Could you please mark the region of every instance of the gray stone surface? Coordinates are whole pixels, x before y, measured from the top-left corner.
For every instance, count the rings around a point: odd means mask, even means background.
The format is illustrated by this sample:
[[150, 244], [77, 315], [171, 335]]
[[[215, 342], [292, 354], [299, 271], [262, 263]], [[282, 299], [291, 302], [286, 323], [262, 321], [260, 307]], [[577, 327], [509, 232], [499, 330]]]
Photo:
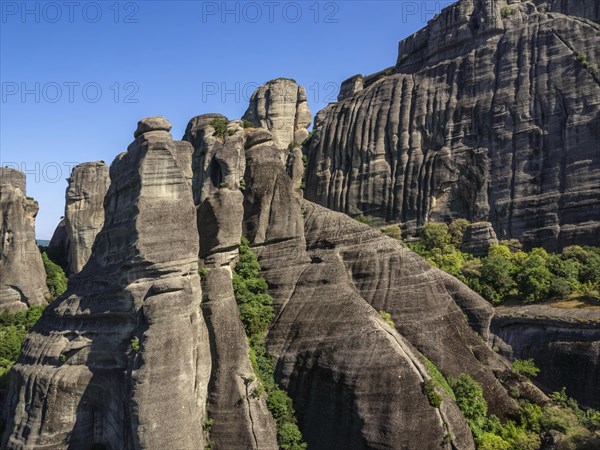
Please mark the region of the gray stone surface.
[[537, 366], [541, 369], [534, 381], [549, 392], [559, 391], [566, 386], [568, 395], [575, 398], [582, 404], [596, 409], [600, 407], [600, 386], [597, 382], [600, 378], [600, 310], [587, 308], [575, 309], [558, 308], [545, 305], [529, 305], [517, 307], [504, 307], [498, 310], [492, 322], [490, 340], [490, 344], [499, 348], [500, 352], [510, 358], [528, 359], [533, 358]]
[[293, 142], [300, 144], [309, 136], [308, 128], [312, 121], [312, 115], [308, 107], [305, 89], [292, 80], [284, 78], [279, 78], [270, 81], [256, 90], [251, 97], [249, 106], [243, 118], [251, 122], [257, 127], [267, 129], [272, 133], [274, 146], [282, 151], [287, 151], [289, 145]]
[[461, 217], [492, 223], [499, 239], [520, 238], [527, 246], [542, 245], [550, 250], [575, 243], [600, 245], [600, 81], [600, 43], [598, 19], [599, 9], [596, 0], [516, 2], [480, 0], [462, 0], [446, 8], [423, 29], [399, 43], [397, 66], [371, 76], [351, 79], [344, 83], [339, 102], [319, 112], [310, 149], [306, 193], [307, 199], [352, 215], [360, 213], [395, 223], [401, 222], [403, 231], [410, 236], [428, 220], [445, 221]]
[[488, 251], [491, 245], [498, 245], [498, 239], [491, 223], [487, 222], [477, 222], [469, 225], [465, 230], [461, 245], [461, 250], [471, 254], [477, 257], [483, 257], [487, 256]]
[[68, 181], [69, 185], [66, 191], [66, 202], [64, 218], [64, 224], [67, 235], [68, 259], [68, 275], [79, 273], [89, 259], [96, 236], [102, 228], [104, 221], [104, 199], [110, 183], [109, 170], [105, 162], [98, 161], [79, 164], [74, 168]]
[[208, 273], [203, 285], [203, 299], [202, 308], [209, 332], [212, 356], [212, 369], [209, 387], [209, 394], [206, 407], [208, 416], [214, 421], [209, 437], [215, 444], [215, 449], [254, 449], [277, 450], [277, 427], [266, 405], [265, 397], [254, 394], [258, 388], [258, 382], [248, 357], [249, 350], [243, 326], [239, 318], [239, 313], [235, 299], [232, 284], [232, 270], [228, 267], [208, 268]]
[[[27, 336], [21, 355], [11, 374], [3, 414], [7, 423], [0, 447], [8, 449], [86, 449], [97, 443], [109, 450], [146, 449], [201, 449], [204, 441], [202, 429], [211, 363], [208, 333], [200, 310], [201, 292], [197, 261], [198, 237], [191, 190], [174, 156], [175, 144], [167, 131], [153, 131], [141, 135], [110, 165], [111, 185], [105, 201], [106, 222], [96, 241], [93, 254], [83, 270], [71, 278], [68, 291], [45, 310], [43, 316]], [[134, 347], [136, 337], [139, 341], [139, 352]]]
[[15, 312], [27, 309], [30, 305], [44, 305], [49, 294], [46, 284], [46, 275], [41, 256], [35, 240], [35, 218], [39, 209], [38, 203], [31, 198], [26, 197], [25, 174], [19, 171], [9, 168], [0, 168], [0, 208], [2, 223], [0, 238], [0, 312]]
[[[411, 449], [438, 448], [446, 433], [443, 427], [445, 421], [455, 439], [455, 448], [474, 448], [470, 430], [450, 399], [440, 411], [430, 406], [421, 387], [427, 374], [422, 365], [421, 352], [431, 359], [446, 376], [456, 376], [465, 371], [482, 383], [491, 411], [503, 416], [517, 405], [496, 377], [510, 371], [510, 365], [485, 344], [493, 311], [490, 305], [459, 282], [423, 261], [400, 243], [342, 214], [333, 212], [299, 198], [274, 148], [262, 147], [247, 151], [244, 232], [253, 242], [273, 298], [277, 316], [267, 337], [268, 348], [277, 356], [276, 377], [292, 397], [304, 436], [311, 449], [407, 448]], [[391, 312], [396, 328], [386, 324], [378, 313], [382, 310]]]
[[163, 117], [159, 116], [153, 116], [151, 117], [147, 117], [139, 121], [136, 131], [134, 133], [134, 138], [137, 138], [141, 135], [147, 132], [156, 131], [163, 131], [168, 132], [172, 129], [172, 124], [168, 120]]

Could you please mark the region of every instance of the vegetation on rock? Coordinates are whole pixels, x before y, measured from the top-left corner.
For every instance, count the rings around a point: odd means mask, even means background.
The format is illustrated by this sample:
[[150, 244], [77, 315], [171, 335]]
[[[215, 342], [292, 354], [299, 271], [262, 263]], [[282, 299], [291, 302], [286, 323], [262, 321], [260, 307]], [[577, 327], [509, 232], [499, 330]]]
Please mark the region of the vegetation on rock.
[[274, 358], [265, 347], [265, 339], [268, 328], [274, 317], [271, 297], [267, 294], [268, 286], [266, 282], [260, 275], [260, 267], [257, 257], [250, 249], [249, 242], [246, 238], [242, 238], [239, 259], [233, 275], [233, 286], [240, 313], [240, 317], [244, 326], [250, 348], [250, 360], [254, 371], [260, 382], [260, 387], [256, 395], [267, 394], [267, 406], [277, 424], [278, 432], [278, 440], [280, 448], [286, 450], [303, 450], [307, 448], [297, 424], [292, 401], [285, 391], [278, 386], [274, 378]]
[[54, 300], [65, 292], [67, 288], [67, 278], [62, 268], [51, 260], [45, 252], [41, 254], [47, 278], [46, 282], [51, 296], [50, 300]]
[[540, 248], [535, 248], [528, 252], [521, 250], [521, 246], [517, 240], [503, 241], [490, 247], [486, 257], [478, 258], [459, 249], [463, 233], [469, 223], [462, 218], [449, 224], [430, 222], [423, 227], [420, 241], [406, 243], [408, 247], [425, 258], [433, 265], [455, 276], [492, 303], [498, 304], [510, 299], [514, 299], [529, 303], [575, 295], [582, 295], [600, 301], [600, 248], [576, 246], [566, 247], [561, 253], [551, 254]]

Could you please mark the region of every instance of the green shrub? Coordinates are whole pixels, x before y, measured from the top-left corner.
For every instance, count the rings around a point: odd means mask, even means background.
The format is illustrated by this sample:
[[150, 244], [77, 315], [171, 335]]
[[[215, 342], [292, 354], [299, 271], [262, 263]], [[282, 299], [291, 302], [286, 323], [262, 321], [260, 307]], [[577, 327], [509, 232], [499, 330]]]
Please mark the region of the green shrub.
[[359, 215], [354, 217], [354, 219], [360, 223], [365, 224], [371, 226], [372, 222], [371, 219], [367, 218], [361, 214]]
[[503, 19], [507, 19], [514, 14], [514, 13], [513, 9], [509, 6], [504, 6], [501, 10], [501, 15]]
[[427, 371], [435, 385], [443, 389], [448, 395], [448, 396], [454, 400], [456, 400], [455, 394], [452, 389], [443, 375], [438, 369], [433, 362], [432, 362], [424, 356], [423, 357]]
[[131, 348], [134, 352], [138, 352], [140, 349], [140, 341], [138, 337], [135, 337], [131, 339], [130, 344]]
[[480, 385], [467, 374], [463, 373], [457, 378], [451, 378], [447, 381], [455, 395], [457, 405], [467, 420], [475, 436], [480, 434], [486, 423], [486, 419], [488, 407], [487, 403], [483, 395], [483, 391]]
[[428, 222], [421, 230], [421, 239], [423, 244], [427, 250], [442, 249], [451, 243], [451, 236], [449, 232], [448, 227], [445, 223]]
[[435, 408], [439, 408], [443, 400], [442, 396], [436, 392], [435, 387], [435, 383], [430, 379], [426, 379], [423, 384], [424, 391], [431, 406]]
[[278, 386], [274, 379], [274, 358], [266, 349], [264, 341], [269, 326], [274, 317], [271, 297], [267, 294], [268, 286], [266, 282], [260, 275], [260, 267], [257, 256], [250, 249], [249, 241], [243, 236], [240, 246], [239, 257], [233, 276], [233, 284], [235, 296], [240, 315], [249, 343], [249, 359], [259, 381], [259, 385], [255, 395], [267, 394], [267, 406], [277, 424], [278, 432], [278, 441], [280, 448], [294, 450], [305, 450], [307, 446], [302, 439], [302, 435], [298, 427], [292, 402], [287, 393]]
[[470, 224], [470, 222], [463, 218], [461, 218], [454, 221], [448, 225], [448, 231], [451, 237], [451, 244], [458, 248], [461, 245], [464, 233]]
[[255, 127], [253, 123], [246, 119], [242, 119], [242, 125], [244, 129], [253, 128]]
[[535, 364], [533, 359], [520, 360], [522, 359], [515, 359], [512, 363], [512, 368], [515, 373], [527, 376], [534, 377], [539, 374], [540, 370]]
[[246, 188], [246, 183], [244, 178], [241, 178], [239, 181], [239, 190], [242, 192], [244, 192]]
[[395, 328], [395, 324], [390, 313], [383, 310], [379, 311], [379, 312], [384, 321], [389, 325], [394, 328]]
[[201, 280], [205, 280], [208, 275], [208, 270], [206, 267], [200, 266], [198, 269], [198, 273], [201, 279]]
[[381, 231], [383, 234], [389, 237], [394, 239], [401, 240], [401, 230], [399, 225], [395, 224], [391, 225], [389, 225], [382, 228]]
[[56, 264], [49, 259], [47, 254], [42, 252], [42, 258], [47, 278], [47, 286], [50, 292], [51, 300], [55, 299], [61, 295], [66, 291], [68, 282], [65, 274], [61, 267]]
[[210, 123], [214, 130], [213, 136], [218, 137], [224, 139], [228, 132], [228, 120], [224, 118], [214, 118]]

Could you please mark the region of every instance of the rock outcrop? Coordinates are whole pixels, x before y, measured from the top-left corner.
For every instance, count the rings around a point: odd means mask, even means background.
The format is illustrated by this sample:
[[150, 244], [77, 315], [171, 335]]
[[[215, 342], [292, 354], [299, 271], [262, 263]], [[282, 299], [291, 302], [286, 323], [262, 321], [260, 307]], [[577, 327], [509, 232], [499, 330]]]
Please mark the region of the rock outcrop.
[[104, 221], [104, 211], [103, 202], [110, 183], [109, 170], [104, 162], [97, 161], [80, 164], [74, 168], [68, 181], [69, 185], [66, 191], [66, 201], [64, 223], [67, 235], [68, 261], [68, 274], [72, 275], [81, 271], [91, 255], [93, 243], [97, 235], [102, 228]]
[[39, 209], [38, 202], [26, 196], [26, 179], [24, 173], [10, 168], [0, 168], [0, 210], [2, 214], [0, 244], [0, 312], [15, 312], [24, 310], [33, 305], [42, 305], [46, 303], [49, 293], [46, 283], [46, 275], [40, 252], [37, 247], [35, 236], [35, 218]]
[[600, 386], [597, 382], [600, 378], [600, 310], [587, 308], [579, 309], [570, 309], [558, 308], [545, 305], [527, 305], [529, 306], [501, 308], [492, 320], [490, 343], [506, 356], [510, 358], [528, 359], [532, 358], [540, 369], [540, 373], [535, 378], [536, 383], [549, 392], [560, 391], [564, 386], [569, 396], [576, 398], [583, 405], [595, 408], [600, 408]]
[[462, 250], [477, 257], [486, 257], [490, 246], [498, 244], [498, 240], [494, 230], [492, 224], [488, 222], [478, 222], [471, 224], [466, 228], [462, 238], [461, 249]]
[[274, 146], [283, 152], [293, 143], [300, 144], [309, 136], [308, 128], [312, 121], [312, 115], [308, 107], [306, 92], [304, 87], [300, 86], [293, 80], [285, 78], [279, 78], [270, 81], [255, 91], [250, 100], [250, 104], [243, 118], [251, 122], [257, 127], [263, 128], [271, 132]]
[[600, 159], [597, 152], [600, 145], [600, 33], [598, 4], [595, 0], [515, 2], [503, 0], [462, 0], [444, 9], [423, 29], [399, 43], [397, 65], [373, 75], [352, 77], [341, 86], [339, 101], [318, 113], [309, 153], [306, 198], [350, 215], [359, 213], [399, 224], [409, 236], [429, 220], [446, 221], [462, 217], [474, 221], [490, 221], [500, 239], [519, 238], [526, 246], [541, 245], [551, 250], [573, 244], [600, 245]]
[[111, 183], [105, 202], [106, 222], [96, 241], [93, 254], [83, 270], [71, 278], [68, 291], [49, 306], [26, 338], [20, 358], [11, 373], [3, 415], [7, 425], [0, 447], [7, 449], [68, 449], [102, 448], [110, 450], [175, 448], [180, 449], [202, 448], [204, 440], [202, 429], [211, 361], [207, 329], [200, 311], [201, 291], [197, 260], [199, 236], [195, 230], [196, 216], [190, 185], [176, 157], [178, 147], [165, 129], [142, 121], [141, 130], [127, 151], [116, 158], [110, 169]]

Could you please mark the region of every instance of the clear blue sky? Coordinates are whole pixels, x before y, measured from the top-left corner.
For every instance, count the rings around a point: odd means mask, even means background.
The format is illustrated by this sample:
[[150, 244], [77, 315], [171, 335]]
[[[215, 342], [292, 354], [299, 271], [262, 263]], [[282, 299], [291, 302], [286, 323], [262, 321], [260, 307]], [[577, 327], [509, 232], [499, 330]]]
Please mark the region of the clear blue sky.
[[112, 161], [132, 140], [137, 121], [145, 116], [162, 115], [172, 121], [174, 138], [180, 139], [190, 118], [203, 113], [220, 112], [232, 119], [242, 117], [254, 87], [276, 77], [291, 77], [307, 88], [310, 108], [314, 114], [335, 97], [340, 82], [357, 73], [369, 74], [393, 65], [396, 61], [398, 41], [423, 27], [434, 14], [453, 1], [341, 1], [173, 2], [151, 1], [123, 2], [26, 2], [2, 1], [0, 24], [0, 79], [2, 86], [0, 109], [0, 164], [19, 165], [27, 171], [28, 194], [40, 202], [40, 210], [36, 226], [38, 239], [49, 239], [64, 209], [65, 181], [73, 164], [93, 160]]

